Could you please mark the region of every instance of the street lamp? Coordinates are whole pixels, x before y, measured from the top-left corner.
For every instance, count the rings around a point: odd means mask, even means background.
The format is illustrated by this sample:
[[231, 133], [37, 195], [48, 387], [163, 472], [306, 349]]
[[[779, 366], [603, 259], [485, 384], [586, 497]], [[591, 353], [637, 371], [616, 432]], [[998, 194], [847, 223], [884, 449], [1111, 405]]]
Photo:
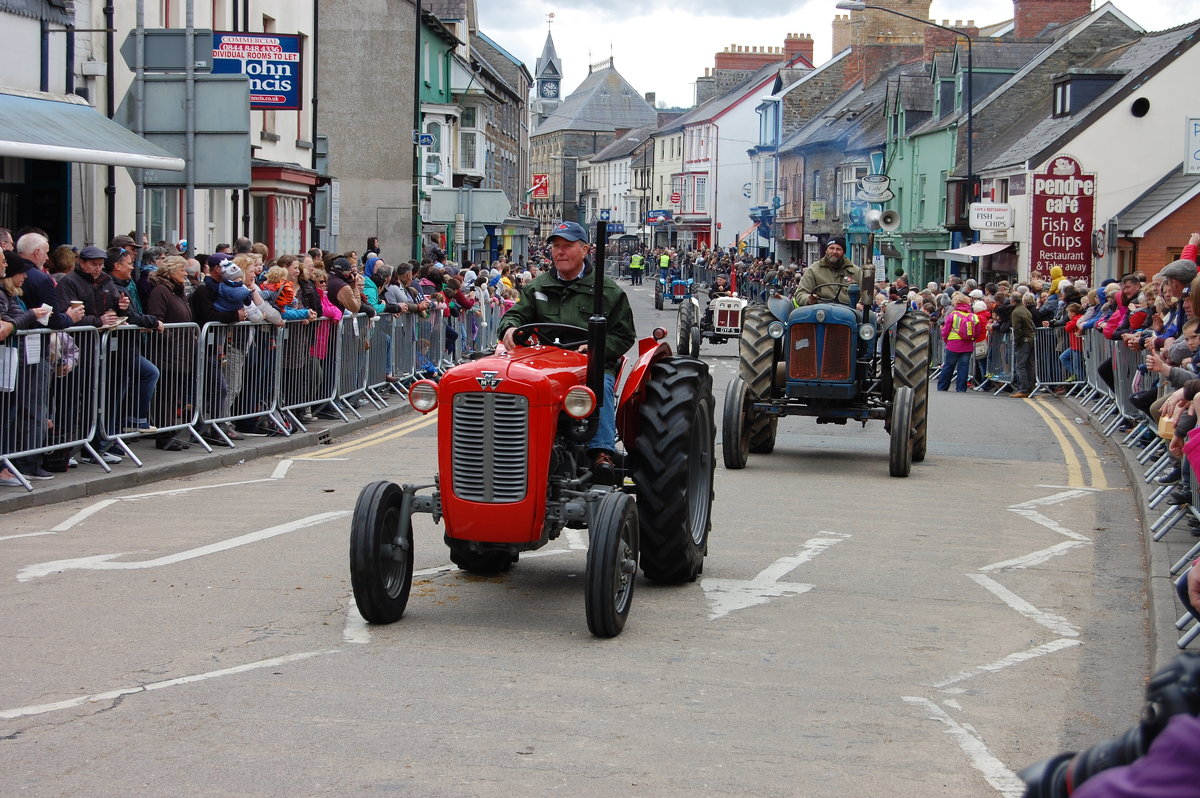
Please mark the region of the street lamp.
[[967, 167], [967, 176], [972, 202], [977, 201], [973, 165], [973, 38], [960, 30], [941, 25], [928, 20], [906, 14], [887, 7], [849, 0], [845, 0], [837, 3], [835, 7], [840, 10], [859, 11], [869, 9], [881, 11], [905, 18], [925, 25], [947, 31], [967, 41], [966, 91], [967, 141], [966, 149]]

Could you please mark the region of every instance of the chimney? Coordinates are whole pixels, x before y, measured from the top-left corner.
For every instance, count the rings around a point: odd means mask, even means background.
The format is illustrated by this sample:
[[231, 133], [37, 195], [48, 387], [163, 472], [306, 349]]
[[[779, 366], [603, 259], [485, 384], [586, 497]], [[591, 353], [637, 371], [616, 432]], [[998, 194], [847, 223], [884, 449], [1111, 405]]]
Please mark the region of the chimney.
[[1091, 0], [1014, 0], [1015, 37], [1021, 39], [1034, 39], [1052, 24], [1062, 24], [1089, 14], [1091, 10]]
[[814, 42], [810, 34], [797, 34], [789, 33], [784, 41], [784, 48], [785, 59], [789, 62], [793, 61], [797, 56], [801, 56], [809, 64], [813, 63]]
[[656, 92], [646, 92], [644, 96], [645, 101], [652, 107], [656, 107]]
[[832, 25], [832, 53], [836, 55], [852, 45], [851, 39], [850, 16], [848, 15], [835, 15]]
[[[948, 31], [937, 28], [929, 27], [924, 31], [924, 50], [923, 59], [929, 61], [937, 51], [950, 51], [959, 37]], [[964, 25], [961, 20], [956, 20], [953, 25], [947, 20], [943, 20], [939, 23], [945, 27], [951, 27], [961, 31], [972, 38], [977, 39], [979, 35], [979, 30], [974, 21], [969, 19]]]

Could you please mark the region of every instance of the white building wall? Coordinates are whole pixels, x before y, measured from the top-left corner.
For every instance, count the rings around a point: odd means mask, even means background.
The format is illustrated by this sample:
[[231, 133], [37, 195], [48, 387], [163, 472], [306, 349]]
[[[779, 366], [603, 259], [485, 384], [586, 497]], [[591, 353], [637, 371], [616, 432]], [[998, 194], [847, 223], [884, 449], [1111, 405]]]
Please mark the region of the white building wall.
[[752, 168], [746, 153], [747, 148], [757, 142], [759, 133], [759, 120], [755, 109], [761, 101], [761, 92], [755, 91], [728, 111], [719, 119], [718, 155], [714, 168], [716, 199], [714, 222], [721, 224], [720, 230], [714, 229], [714, 246], [731, 246], [736, 236], [750, 224], [748, 213], [749, 201], [743, 194], [744, 185], [752, 180]]

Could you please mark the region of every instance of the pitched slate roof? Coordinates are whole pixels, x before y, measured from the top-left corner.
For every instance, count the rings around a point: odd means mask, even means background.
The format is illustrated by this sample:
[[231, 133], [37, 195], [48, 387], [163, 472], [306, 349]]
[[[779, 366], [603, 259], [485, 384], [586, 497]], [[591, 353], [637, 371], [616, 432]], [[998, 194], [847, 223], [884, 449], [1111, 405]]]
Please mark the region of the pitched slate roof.
[[[671, 133], [682, 129], [688, 125], [713, 120], [745, 98], [747, 92], [780, 71], [781, 61], [760, 68], [725, 93], [713, 97], [662, 127], [659, 133]], [[764, 91], [770, 91], [770, 87], [764, 87]]]
[[855, 150], [882, 144], [885, 139], [886, 123], [885, 104], [889, 85], [904, 69], [911, 69], [911, 65], [897, 65], [888, 70], [884, 78], [875, 81], [864, 91], [861, 82], [857, 83], [795, 133], [784, 140], [780, 147], [781, 153], [816, 145], [843, 142], [846, 150]]
[[1077, 129], [1083, 129], [1189, 48], [1199, 41], [1200, 22], [1193, 22], [1161, 33], [1148, 34], [1128, 44], [1099, 53], [1081, 66], [1094, 69], [1103, 69], [1124, 72], [1124, 76], [1096, 98], [1087, 108], [1068, 116], [1052, 117], [1050, 91], [1045, 92], [1046, 99], [1023, 118], [1028, 130], [1015, 138], [1004, 137], [1012, 144], [982, 163], [982, 168], [992, 169], [1031, 162], [1040, 163], [1061, 140]]
[[652, 124], [630, 131], [610, 144], [588, 159], [590, 163], [594, 163], [620, 159], [631, 154], [656, 132], [658, 125]]
[[1188, 195], [1194, 196], [1200, 188], [1200, 174], [1184, 174], [1182, 161], [1142, 195], [1116, 214], [1118, 230], [1124, 234], [1130, 233], [1149, 222], [1178, 200], [1183, 199]]
[[590, 73], [580, 86], [558, 106], [531, 135], [540, 135], [567, 130], [609, 132], [619, 128], [636, 128], [655, 123], [657, 119], [655, 109], [610, 65]]

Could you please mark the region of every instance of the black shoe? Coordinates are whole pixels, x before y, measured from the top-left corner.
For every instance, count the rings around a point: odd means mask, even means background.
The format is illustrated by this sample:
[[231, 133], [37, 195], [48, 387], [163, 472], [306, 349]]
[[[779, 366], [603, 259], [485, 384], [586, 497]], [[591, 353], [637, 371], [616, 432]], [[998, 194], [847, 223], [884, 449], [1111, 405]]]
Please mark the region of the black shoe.
[[167, 451], [183, 451], [188, 447], [177, 440], [173, 439], [160, 439], [155, 441], [155, 447], [160, 450]]
[[1172, 505], [1179, 505], [1190, 504], [1192, 497], [1190, 489], [1187, 485], [1180, 484], [1175, 487], [1168, 496], [1168, 503]]
[[1160, 485], [1166, 485], [1178, 482], [1181, 477], [1181, 467], [1176, 464], [1173, 468], [1155, 480]]
[[616, 472], [614, 462], [611, 454], [607, 451], [599, 450], [593, 455], [592, 470], [592, 480], [593, 484], [602, 485], [616, 485]]

